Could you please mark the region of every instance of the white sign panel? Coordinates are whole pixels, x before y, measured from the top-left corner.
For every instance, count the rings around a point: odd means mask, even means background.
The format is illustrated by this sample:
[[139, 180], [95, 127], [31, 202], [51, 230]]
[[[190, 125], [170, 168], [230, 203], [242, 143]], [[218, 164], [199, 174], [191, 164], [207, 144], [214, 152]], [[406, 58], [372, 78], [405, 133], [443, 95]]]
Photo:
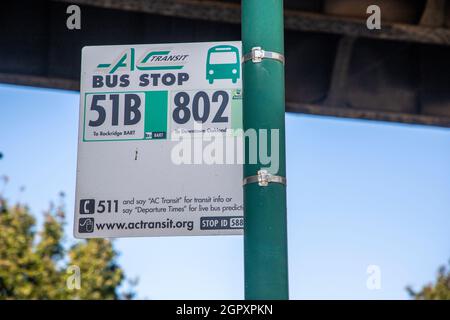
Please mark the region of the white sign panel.
[[242, 128], [241, 42], [200, 43], [104, 46], [84, 47], [82, 53], [78, 154], [74, 235], [78, 238], [109, 237], [201, 235], [221, 235], [242, 234], [243, 224], [242, 167], [239, 156], [242, 152], [242, 136], [231, 130]]

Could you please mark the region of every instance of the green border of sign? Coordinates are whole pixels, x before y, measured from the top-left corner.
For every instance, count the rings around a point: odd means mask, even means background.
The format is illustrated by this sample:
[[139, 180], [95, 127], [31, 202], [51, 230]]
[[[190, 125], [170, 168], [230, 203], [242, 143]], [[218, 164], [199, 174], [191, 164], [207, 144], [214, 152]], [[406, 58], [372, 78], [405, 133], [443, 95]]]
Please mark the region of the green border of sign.
[[[149, 90], [147, 91], [125, 91], [93, 92], [85, 92], [84, 95], [83, 126], [83, 135], [82, 142], [105, 142], [128, 141], [137, 141], [160, 140], [167, 140], [171, 125], [169, 119], [169, 109], [172, 110], [172, 106], [169, 100], [169, 91], [172, 98], [173, 92], [184, 91], [182, 90]], [[87, 99], [87, 95], [92, 94], [114, 94], [116, 93], [143, 93], [145, 97], [144, 134], [144, 138], [126, 139], [111, 139], [89, 140], [85, 138], [86, 107]], [[157, 139], [145, 138], [145, 132], [149, 127], [147, 123], [149, 119], [146, 111], [150, 109], [149, 107], [150, 99], [148, 99], [148, 95], [153, 93], [159, 95], [164, 92], [166, 99], [165, 112], [157, 112], [157, 116], [160, 120], [165, 117], [166, 121], [165, 127], [166, 131], [166, 139]], [[238, 129], [242, 128], [242, 97], [235, 99], [232, 97], [241, 89], [232, 89], [229, 88], [220, 90], [225, 90], [231, 93], [230, 106], [231, 121], [230, 122], [230, 129]], [[155, 127], [161, 126], [161, 123], [155, 123]], [[193, 89], [191, 90], [183, 90], [186, 91], [195, 91], [200, 89]], [[204, 89], [207, 91], [215, 90], [217, 89]], [[161, 101], [161, 97], [154, 97], [160, 101]]]

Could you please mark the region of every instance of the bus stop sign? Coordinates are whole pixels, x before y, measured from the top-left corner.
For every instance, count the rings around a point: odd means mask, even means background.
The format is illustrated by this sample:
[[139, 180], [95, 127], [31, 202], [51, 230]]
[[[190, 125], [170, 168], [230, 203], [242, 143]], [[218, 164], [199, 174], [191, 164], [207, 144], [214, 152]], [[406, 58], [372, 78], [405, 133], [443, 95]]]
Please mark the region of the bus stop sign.
[[242, 135], [239, 131], [242, 127], [241, 42], [199, 43], [101, 46], [83, 47], [82, 55], [77, 174], [74, 233], [77, 238], [147, 236], [204, 235], [226, 235], [243, 234], [242, 163]]

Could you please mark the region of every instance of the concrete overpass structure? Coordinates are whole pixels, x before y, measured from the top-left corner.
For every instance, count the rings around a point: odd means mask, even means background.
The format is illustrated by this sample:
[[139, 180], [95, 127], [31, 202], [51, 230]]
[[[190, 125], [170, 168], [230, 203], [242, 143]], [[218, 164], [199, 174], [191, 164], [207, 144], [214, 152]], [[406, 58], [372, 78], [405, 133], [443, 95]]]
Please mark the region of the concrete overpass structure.
[[[450, 0], [285, 0], [286, 88], [286, 111], [320, 115], [388, 121], [450, 127]], [[5, 83], [72, 90], [79, 90], [79, 81], [81, 47], [89, 45], [157, 43], [233, 40], [240, 40], [240, 1], [235, 0], [43, 0], [29, 1], [3, 1], [0, 7], [0, 82]], [[382, 30], [367, 30], [365, 8], [369, 4], [378, 4], [382, 10]], [[68, 30], [66, 26], [67, 6], [75, 3], [81, 7], [81, 30]]]

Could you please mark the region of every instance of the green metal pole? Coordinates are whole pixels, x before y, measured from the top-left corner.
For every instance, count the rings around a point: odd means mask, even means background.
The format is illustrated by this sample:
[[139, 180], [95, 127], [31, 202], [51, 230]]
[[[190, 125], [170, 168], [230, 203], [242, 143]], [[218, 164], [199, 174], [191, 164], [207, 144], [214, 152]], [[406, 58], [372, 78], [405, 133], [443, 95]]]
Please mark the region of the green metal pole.
[[[249, 183], [244, 186], [244, 194], [245, 226], [244, 233], [245, 299], [288, 299], [287, 227], [286, 220], [286, 185], [279, 183], [270, 183], [266, 186], [261, 186], [257, 183]], [[279, 129], [279, 171], [271, 173], [282, 177], [286, 177], [285, 160], [285, 128], [284, 79], [284, 64], [277, 60], [263, 58], [261, 62], [246, 61], [243, 65], [243, 122], [244, 130], [253, 129], [267, 129], [270, 138], [270, 129]], [[284, 54], [283, 0], [242, 0], [242, 26], [243, 54], [250, 53], [253, 47], [260, 47], [266, 51]], [[258, 163], [254, 164], [248, 163], [250, 149], [246, 146], [246, 163], [244, 167], [244, 177], [256, 176], [259, 170], [268, 166], [262, 163], [259, 154], [260, 145], [258, 143]]]

